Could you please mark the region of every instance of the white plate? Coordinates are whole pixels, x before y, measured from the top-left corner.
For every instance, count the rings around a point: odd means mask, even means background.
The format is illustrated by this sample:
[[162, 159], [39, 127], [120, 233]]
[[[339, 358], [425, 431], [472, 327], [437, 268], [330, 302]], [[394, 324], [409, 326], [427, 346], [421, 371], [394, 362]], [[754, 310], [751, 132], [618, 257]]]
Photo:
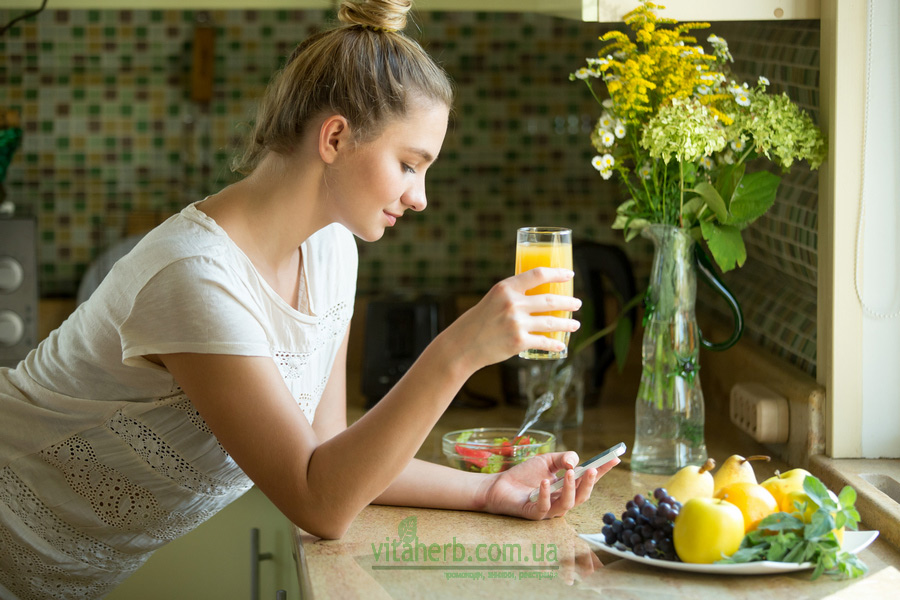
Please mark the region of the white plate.
[[[661, 568], [699, 573], [726, 575], [744, 575], [780, 573], [803, 570], [813, 568], [814, 564], [809, 562], [801, 563], [794, 563], [767, 561], [762, 561], [734, 564], [695, 564], [654, 559], [638, 556], [629, 550], [621, 551], [606, 544], [603, 534], [578, 534], [582, 539], [586, 540], [592, 549], [599, 550], [629, 560]], [[870, 545], [879, 535], [879, 531], [845, 531], [842, 549], [852, 554], [856, 554]]]

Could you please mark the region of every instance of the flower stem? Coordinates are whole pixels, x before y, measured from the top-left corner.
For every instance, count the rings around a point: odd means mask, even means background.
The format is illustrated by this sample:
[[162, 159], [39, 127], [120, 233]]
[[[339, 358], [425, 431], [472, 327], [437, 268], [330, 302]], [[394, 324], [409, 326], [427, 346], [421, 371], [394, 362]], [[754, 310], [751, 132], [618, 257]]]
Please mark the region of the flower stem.
[[680, 200], [679, 219], [679, 223], [682, 228], [684, 227], [683, 217], [684, 195], [684, 182], [683, 163], [679, 160], [679, 169], [680, 191]]

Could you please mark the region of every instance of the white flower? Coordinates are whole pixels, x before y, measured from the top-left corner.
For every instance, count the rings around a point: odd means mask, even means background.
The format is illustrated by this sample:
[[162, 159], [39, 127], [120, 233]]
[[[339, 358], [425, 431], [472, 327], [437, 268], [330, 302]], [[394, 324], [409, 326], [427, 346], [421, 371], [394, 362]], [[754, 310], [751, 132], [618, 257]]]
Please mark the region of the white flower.
[[745, 142], [740, 138], [731, 142], [730, 147], [736, 152], [740, 152], [744, 151], [745, 147]]
[[710, 92], [710, 88], [705, 85], [701, 85], [697, 87], [697, 93], [701, 95], [708, 95]]
[[575, 71], [574, 75], [578, 79], [585, 80], [590, 76], [590, 72], [587, 68], [583, 67]]
[[592, 158], [591, 163], [594, 168], [599, 171], [602, 171], [603, 169], [602, 157], [598, 155]]
[[707, 73], [703, 73], [705, 74], [700, 75], [700, 79], [704, 81], [712, 82], [716, 81], [717, 77], [716, 74]]
[[734, 81], [731, 81], [731, 82], [728, 87], [728, 91], [732, 93], [733, 94], [741, 93], [743, 90], [742, 86]]
[[601, 142], [604, 147], [611, 147], [615, 142], [615, 137], [613, 133], [607, 130], [602, 130], [600, 134], [600, 138]]
[[717, 35], [713, 34], [712, 34], [708, 36], [707, 41], [712, 44], [713, 44], [717, 43], [720, 39]]
[[700, 159], [700, 165], [705, 169], [709, 170], [713, 168], [714, 164], [710, 156], [706, 155]]
[[613, 100], [610, 98], [605, 98], [601, 103], [601, 104], [604, 108], [609, 109], [613, 108], [614, 104]]
[[607, 153], [601, 157], [601, 164], [603, 168], [609, 169], [615, 165], [615, 160], [612, 155]]
[[598, 122], [598, 125], [601, 129], [612, 130], [614, 126], [614, 122], [610, 114], [604, 111], [601, 116]]
[[721, 155], [721, 161], [726, 164], [733, 164], [734, 162], [734, 157], [730, 149]]
[[600, 173], [603, 179], [606, 180], [610, 179], [613, 173], [612, 169], [602, 169], [601, 168]]
[[651, 166], [649, 162], [645, 162], [640, 168], [638, 172], [640, 176], [644, 179], [650, 179], [652, 172]]
[[762, 86], [768, 86], [770, 85], [770, 81], [765, 77], [764, 76], [760, 76], [758, 80], [758, 84]]
[[742, 106], [750, 106], [751, 102], [749, 98], [746, 94], [740, 93], [735, 95], [735, 99], [736, 103]]
[[626, 129], [624, 124], [621, 120], [617, 120], [615, 124], [614, 131], [615, 138], [622, 139], [626, 136]]

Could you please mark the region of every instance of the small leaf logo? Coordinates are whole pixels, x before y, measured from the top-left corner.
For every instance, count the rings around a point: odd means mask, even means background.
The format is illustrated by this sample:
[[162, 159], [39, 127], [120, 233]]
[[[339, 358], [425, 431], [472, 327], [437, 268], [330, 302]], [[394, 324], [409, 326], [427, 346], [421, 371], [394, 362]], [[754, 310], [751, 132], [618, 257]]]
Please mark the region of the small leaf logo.
[[401, 520], [398, 526], [398, 534], [401, 542], [408, 543], [413, 543], [416, 537], [417, 523], [417, 517], [414, 515]]

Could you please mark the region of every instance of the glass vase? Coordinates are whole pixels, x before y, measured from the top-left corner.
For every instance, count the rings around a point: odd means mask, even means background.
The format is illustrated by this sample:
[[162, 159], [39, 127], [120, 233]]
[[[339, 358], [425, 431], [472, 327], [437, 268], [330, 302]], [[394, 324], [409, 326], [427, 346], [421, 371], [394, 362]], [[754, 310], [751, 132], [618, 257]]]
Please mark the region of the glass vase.
[[671, 474], [688, 465], [701, 465], [707, 460], [707, 453], [704, 435], [704, 400], [700, 378], [699, 352], [701, 345], [714, 350], [722, 350], [734, 344], [740, 336], [742, 325], [740, 309], [733, 297], [717, 278], [708, 259], [701, 264], [701, 274], [731, 305], [735, 318], [735, 331], [729, 340], [721, 344], [711, 344], [703, 340], [697, 324], [695, 311], [698, 258], [702, 254], [688, 231], [669, 225], [651, 225], [642, 233], [655, 243], [655, 252], [645, 304], [644, 331], [642, 345], [642, 374], [636, 402], [635, 442], [632, 450], [631, 467], [633, 471], [658, 474]]

